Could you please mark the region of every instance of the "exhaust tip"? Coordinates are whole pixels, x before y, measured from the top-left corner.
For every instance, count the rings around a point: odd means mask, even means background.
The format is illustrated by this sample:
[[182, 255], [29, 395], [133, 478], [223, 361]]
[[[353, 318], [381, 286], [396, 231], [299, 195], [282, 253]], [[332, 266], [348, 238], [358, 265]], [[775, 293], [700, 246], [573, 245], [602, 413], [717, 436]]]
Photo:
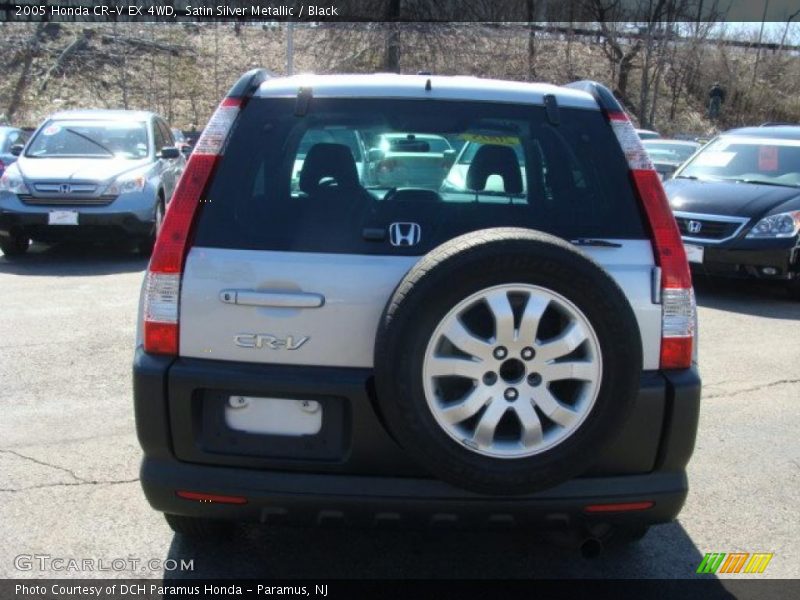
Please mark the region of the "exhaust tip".
[[583, 558], [588, 559], [593, 559], [599, 557], [603, 550], [603, 544], [599, 539], [592, 537], [583, 540], [580, 546], [580, 551]]

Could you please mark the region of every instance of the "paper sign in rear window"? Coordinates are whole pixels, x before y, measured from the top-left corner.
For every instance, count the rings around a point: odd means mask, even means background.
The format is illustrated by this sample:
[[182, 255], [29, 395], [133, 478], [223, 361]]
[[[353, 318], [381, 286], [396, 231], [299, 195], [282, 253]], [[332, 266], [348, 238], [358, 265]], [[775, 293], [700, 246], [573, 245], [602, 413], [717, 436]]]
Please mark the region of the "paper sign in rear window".
[[778, 146], [759, 146], [759, 152], [758, 165], [759, 171], [778, 171]]

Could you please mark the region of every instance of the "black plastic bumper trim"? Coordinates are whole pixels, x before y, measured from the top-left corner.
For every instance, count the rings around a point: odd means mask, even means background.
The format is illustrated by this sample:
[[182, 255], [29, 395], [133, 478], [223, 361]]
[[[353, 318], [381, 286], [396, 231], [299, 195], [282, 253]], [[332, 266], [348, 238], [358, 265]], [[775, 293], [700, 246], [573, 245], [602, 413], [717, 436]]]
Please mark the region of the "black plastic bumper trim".
[[[554, 488], [532, 495], [509, 497], [486, 496], [465, 491], [433, 479], [367, 477], [269, 472], [182, 464], [172, 460], [145, 459], [141, 471], [141, 481], [148, 500], [155, 510], [175, 514], [260, 521], [278, 520], [321, 524], [325, 521], [367, 525], [379, 523], [381, 515], [394, 514], [393, 520], [402, 519], [418, 525], [435, 525], [443, 514], [450, 523], [472, 526], [510, 520], [516, 524], [569, 525], [577, 521], [623, 521], [652, 524], [670, 521], [678, 514], [687, 496], [687, 480], [684, 472], [662, 472], [636, 476], [574, 479]], [[585, 514], [583, 509], [589, 504], [627, 502], [640, 500], [655, 501], [654, 508], [626, 513]], [[175, 496], [176, 489], [245, 497], [248, 503], [239, 505], [204, 503], [184, 500]], [[510, 519], [498, 519], [499, 514]]]

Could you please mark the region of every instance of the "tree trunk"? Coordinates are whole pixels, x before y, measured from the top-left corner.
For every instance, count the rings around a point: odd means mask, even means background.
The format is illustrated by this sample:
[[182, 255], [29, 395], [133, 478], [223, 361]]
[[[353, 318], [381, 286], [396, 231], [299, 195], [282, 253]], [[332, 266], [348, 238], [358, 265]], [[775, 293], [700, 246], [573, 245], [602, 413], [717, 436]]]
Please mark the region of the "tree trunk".
[[24, 53], [24, 58], [20, 74], [14, 86], [6, 113], [6, 117], [10, 123], [14, 115], [21, 105], [24, 92], [30, 80], [30, 73], [34, 56], [38, 50], [41, 36], [47, 23], [45, 22], [39, 22]]
[[769, 0], [765, 0], [764, 9], [759, 34], [758, 41], [757, 52], [753, 69], [753, 75], [752, 79], [751, 88], [755, 88], [757, 77], [757, 73], [759, 65], [761, 53], [761, 47], [767, 11], [769, 3]]
[[651, 128], [648, 118], [648, 108], [650, 92], [650, 75], [653, 40], [652, 31], [648, 30], [643, 62], [642, 67], [639, 101], [638, 119], [641, 126], [645, 128]]
[[627, 90], [630, 76], [633, 68], [633, 62], [638, 52], [638, 47], [636, 52], [629, 52], [624, 55], [618, 66], [617, 79], [617, 89], [616, 91], [621, 99], [626, 102], [629, 102]]
[[534, 81], [536, 76], [535, 61], [536, 63], [536, 47], [534, 23], [535, 19], [535, 4], [534, 0], [526, 0], [527, 18], [528, 24], [527, 47], [527, 64], [528, 68], [527, 79], [530, 81]]
[[384, 68], [387, 72], [400, 73], [400, 35], [399, 26], [397, 22], [400, 18], [401, 0], [389, 0], [384, 15], [384, 20], [388, 22], [388, 30], [385, 43], [384, 64]]
[[220, 96], [219, 69], [219, 44], [218, 25], [215, 21], [214, 26], [214, 53], [213, 62], [214, 84], [214, 98], [218, 98]]
[[171, 124], [173, 120], [173, 71], [172, 56], [168, 54], [167, 59], [167, 121]]
[[75, 40], [66, 47], [59, 56], [53, 65], [44, 76], [39, 87], [39, 94], [45, 91], [51, 77], [61, 73], [69, 59], [77, 52], [86, 47], [88, 38], [84, 32], [80, 37]]
[[390, 23], [386, 41], [384, 68], [387, 72], [396, 73], [400, 73], [400, 36], [397, 23]]
[[567, 33], [566, 54], [567, 71], [568, 81], [572, 81], [576, 78], [572, 58], [572, 46], [574, 39], [574, 4], [570, 2], [569, 17], [569, 28]]
[[661, 81], [663, 67], [657, 65], [656, 70], [655, 79], [652, 88], [652, 100], [650, 106], [649, 116], [647, 120], [650, 127], [654, 129], [656, 115], [656, 111], [659, 98], [659, 89]]

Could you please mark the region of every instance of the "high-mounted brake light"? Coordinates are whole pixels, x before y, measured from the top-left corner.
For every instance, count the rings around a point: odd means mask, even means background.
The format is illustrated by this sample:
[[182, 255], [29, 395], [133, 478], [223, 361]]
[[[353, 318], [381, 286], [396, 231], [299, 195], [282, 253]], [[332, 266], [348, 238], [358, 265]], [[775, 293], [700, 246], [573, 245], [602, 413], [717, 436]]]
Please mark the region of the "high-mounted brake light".
[[606, 111], [607, 118], [626, 157], [636, 191], [649, 223], [655, 259], [661, 271], [662, 334], [660, 356], [660, 367], [666, 369], [687, 368], [691, 366], [695, 331], [696, 307], [690, 272], [679, 231], [660, 180], [633, 126], [625, 113], [617, 111]]
[[145, 282], [143, 321], [143, 342], [145, 352], [157, 354], [177, 355], [179, 335], [179, 306], [181, 278], [194, 224], [200, 211], [203, 197], [214, 172], [223, 154], [225, 145], [235, 122], [242, 108], [257, 87], [268, 76], [265, 70], [254, 70], [244, 75], [234, 86], [212, 116], [196, 144], [170, 202], [150, 260]]

